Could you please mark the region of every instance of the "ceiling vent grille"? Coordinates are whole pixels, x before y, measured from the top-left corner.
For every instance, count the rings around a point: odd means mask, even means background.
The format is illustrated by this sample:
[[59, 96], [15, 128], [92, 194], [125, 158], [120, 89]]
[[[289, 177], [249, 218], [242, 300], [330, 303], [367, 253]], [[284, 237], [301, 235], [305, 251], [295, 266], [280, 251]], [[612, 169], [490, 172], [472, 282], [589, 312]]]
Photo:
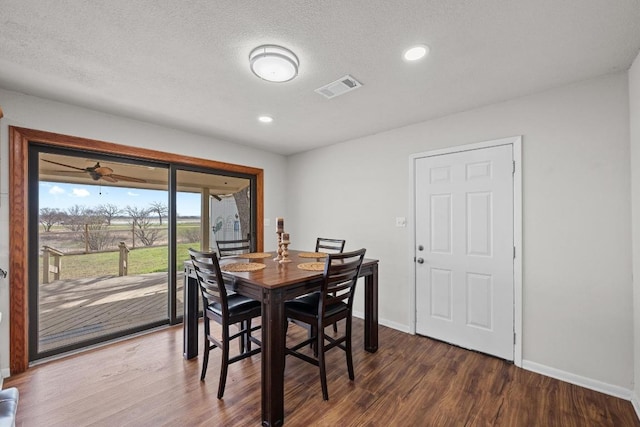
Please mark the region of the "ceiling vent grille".
[[346, 75], [339, 79], [315, 90], [315, 92], [320, 94], [329, 99], [336, 97], [356, 89], [363, 85], [350, 75]]

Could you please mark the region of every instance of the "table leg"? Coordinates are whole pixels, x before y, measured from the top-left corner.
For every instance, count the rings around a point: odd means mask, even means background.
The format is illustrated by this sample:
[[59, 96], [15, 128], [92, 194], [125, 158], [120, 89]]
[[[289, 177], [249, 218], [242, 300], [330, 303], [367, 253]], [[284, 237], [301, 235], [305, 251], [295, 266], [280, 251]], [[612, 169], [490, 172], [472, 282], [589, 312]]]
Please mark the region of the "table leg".
[[376, 262], [372, 269], [372, 274], [365, 276], [365, 335], [364, 339], [365, 343], [365, 350], [373, 353], [377, 351], [378, 347], [378, 266]]
[[199, 292], [197, 279], [190, 277], [189, 271], [185, 270], [184, 279], [184, 308], [183, 331], [183, 358], [190, 359], [198, 356], [198, 294]]
[[284, 314], [284, 301], [282, 295], [276, 291], [264, 290], [262, 301], [262, 352], [261, 357], [262, 363], [261, 376], [262, 398], [262, 426], [282, 426], [284, 422], [284, 372], [285, 358], [284, 347], [286, 337], [284, 327], [286, 320]]

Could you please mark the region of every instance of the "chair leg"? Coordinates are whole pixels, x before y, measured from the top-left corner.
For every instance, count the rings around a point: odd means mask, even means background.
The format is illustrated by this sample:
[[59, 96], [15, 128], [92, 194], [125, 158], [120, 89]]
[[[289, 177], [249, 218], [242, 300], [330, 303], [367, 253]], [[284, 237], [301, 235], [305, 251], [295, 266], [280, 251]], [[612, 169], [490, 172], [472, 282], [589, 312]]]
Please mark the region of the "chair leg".
[[[333, 324], [333, 329], [334, 333], [337, 333], [338, 331], [337, 326], [337, 322]], [[337, 298], [337, 292], [334, 292], [333, 294], [334, 298]]]
[[223, 344], [221, 348], [222, 352], [222, 359], [220, 377], [217, 398], [222, 399], [224, 393], [229, 361], [229, 325], [223, 326], [223, 333], [222, 342]]
[[249, 319], [246, 322], [246, 333], [243, 338], [244, 339], [246, 340], [245, 348], [246, 352], [250, 352], [251, 350], [251, 331], [252, 321], [253, 320]]
[[328, 401], [328, 393], [326, 373], [325, 355], [324, 346], [324, 331], [318, 330], [315, 350], [318, 352], [317, 358], [320, 371], [321, 386], [322, 388], [323, 400]]
[[[246, 340], [245, 339], [245, 335], [244, 332], [238, 341], [240, 354], [244, 353], [245, 349]], [[242, 321], [238, 324], [239, 330], [246, 330], [246, 321]]]
[[[323, 339], [322, 338], [323, 331], [319, 330], [316, 326], [310, 325], [309, 333], [308, 337], [310, 338], [314, 337]], [[322, 340], [318, 341], [318, 339], [315, 340], [317, 341], [312, 341], [311, 340], [310, 345], [313, 350], [314, 357], [318, 358], [318, 342], [320, 342], [320, 346], [324, 345]]]
[[351, 317], [347, 317], [346, 322], [346, 346], [345, 344], [346, 351], [346, 355], [347, 363], [349, 378], [353, 381], [355, 377], [354, 372], [353, 362], [352, 355], [352, 345], [351, 338], [352, 326]]
[[205, 340], [204, 353], [203, 362], [200, 380], [204, 381], [206, 375], [208, 364], [210, 349], [210, 343], [207, 337], [205, 335]]

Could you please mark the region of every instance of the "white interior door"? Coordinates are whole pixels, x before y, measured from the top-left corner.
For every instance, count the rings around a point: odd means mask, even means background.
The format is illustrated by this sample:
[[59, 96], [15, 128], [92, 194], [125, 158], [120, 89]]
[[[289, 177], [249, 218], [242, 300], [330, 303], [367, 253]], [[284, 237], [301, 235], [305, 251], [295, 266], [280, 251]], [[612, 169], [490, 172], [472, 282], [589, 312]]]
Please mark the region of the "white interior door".
[[513, 157], [511, 144], [420, 158], [415, 160], [415, 181], [416, 326], [417, 333], [509, 360], [514, 360], [514, 296]]

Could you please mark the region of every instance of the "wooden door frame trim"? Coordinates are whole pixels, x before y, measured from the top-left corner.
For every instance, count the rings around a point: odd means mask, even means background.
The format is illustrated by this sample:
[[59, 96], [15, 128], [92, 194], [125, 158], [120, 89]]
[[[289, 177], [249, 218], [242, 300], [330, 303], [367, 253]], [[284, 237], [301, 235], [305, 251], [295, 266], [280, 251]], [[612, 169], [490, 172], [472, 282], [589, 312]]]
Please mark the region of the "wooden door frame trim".
[[11, 375], [26, 371], [29, 363], [28, 338], [28, 157], [29, 143], [108, 154], [116, 153], [128, 157], [177, 164], [182, 166], [201, 167], [235, 173], [252, 175], [256, 177], [256, 242], [258, 251], [262, 251], [264, 230], [262, 226], [264, 215], [264, 169], [233, 164], [107, 142], [31, 129], [9, 126], [9, 245], [11, 249], [9, 255], [10, 336], [10, 371]]

